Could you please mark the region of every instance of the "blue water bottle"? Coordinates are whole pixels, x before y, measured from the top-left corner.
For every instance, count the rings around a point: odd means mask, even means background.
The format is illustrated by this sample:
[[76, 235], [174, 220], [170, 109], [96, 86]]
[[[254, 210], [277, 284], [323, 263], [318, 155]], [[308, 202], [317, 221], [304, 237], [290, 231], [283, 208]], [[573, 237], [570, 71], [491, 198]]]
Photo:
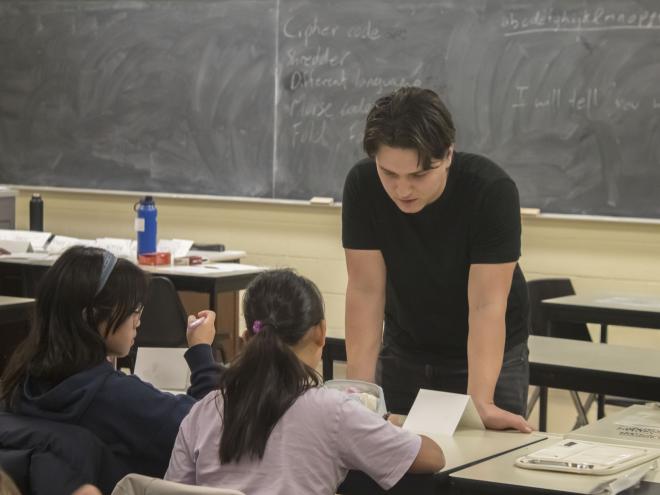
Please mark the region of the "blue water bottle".
[[146, 196], [133, 206], [136, 212], [135, 227], [137, 234], [137, 255], [157, 252], [157, 210], [152, 196]]

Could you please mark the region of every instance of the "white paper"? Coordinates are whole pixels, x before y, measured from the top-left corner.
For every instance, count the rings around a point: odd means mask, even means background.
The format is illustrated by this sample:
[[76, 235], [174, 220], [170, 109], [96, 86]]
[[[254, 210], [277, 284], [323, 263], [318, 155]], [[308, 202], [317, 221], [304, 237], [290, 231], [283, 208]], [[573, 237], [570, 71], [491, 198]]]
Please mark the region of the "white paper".
[[432, 390], [420, 389], [413, 405], [402, 428], [418, 433], [452, 436], [457, 428], [474, 429], [486, 429], [470, 397], [466, 395]]
[[37, 261], [48, 260], [54, 260], [58, 257], [56, 255], [52, 255], [46, 252], [25, 252], [23, 253], [18, 253], [6, 255], [0, 255], [0, 259], [15, 260]]
[[97, 238], [96, 243], [97, 247], [105, 249], [118, 256], [130, 257], [132, 253], [131, 248], [132, 244], [132, 240], [128, 239], [118, 238], [105, 237], [103, 238]]
[[160, 239], [157, 246], [157, 251], [162, 252], [168, 252], [172, 253], [173, 257], [176, 258], [186, 256], [193, 244], [193, 240], [177, 239]]
[[28, 241], [34, 250], [44, 250], [46, 243], [51, 236], [51, 232], [40, 232], [20, 230], [0, 229], [0, 240], [19, 241]]
[[646, 428], [660, 430], [660, 408], [651, 409], [650, 407], [648, 411], [637, 411], [636, 413], [627, 415], [615, 422], [616, 425], [637, 427], [640, 428]]
[[71, 237], [56, 235], [48, 244], [46, 249], [48, 253], [54, 254], [58, 254], [63, 252], [70, 247], [78, 245], [87, 246], [95, 246], [97, 241], [86, 239], [80, 239]]
[[183, 356], [187, 349], [185, 348], [164, 348], [138, 347], [137, 351], [134, 374], [144, 381], [151, 384], [155, 387], [162, 390], [173, 391], [184, 394], [189, 384], [190, 371]]
[[11, 254], [21, 253], [25, 253], [31, 250], [31, 245], [29, 241], [8, 240], [4, 240], [0, 239], [0, 248], [6, 251]]

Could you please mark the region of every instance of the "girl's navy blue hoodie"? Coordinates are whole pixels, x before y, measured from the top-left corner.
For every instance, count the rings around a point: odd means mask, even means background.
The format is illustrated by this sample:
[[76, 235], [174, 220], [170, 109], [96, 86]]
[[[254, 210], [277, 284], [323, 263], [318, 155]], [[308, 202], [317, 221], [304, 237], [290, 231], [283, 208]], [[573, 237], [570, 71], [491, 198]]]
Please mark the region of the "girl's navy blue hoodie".
[[208, 344], [199, 344], [189, 349], [184, 356], [191, 370], [191, 384], [187, 394], [175, 395], [163, 392], [134, 376], [129, 376], [115, 370], [108, 361], [71, 376], [53, 387], [28, 376], [22, 388], [22, 392], [15, 402], [14, 413], [77, 425], [87, 428], [105, 443], [115, 455], [125, 463], [131, 471], [155, 477], [163, 477], [168, 465], [171, 452], [181, 422], [197, 400], [216, 388], [222, 367], [213, 360], [211, 348]]

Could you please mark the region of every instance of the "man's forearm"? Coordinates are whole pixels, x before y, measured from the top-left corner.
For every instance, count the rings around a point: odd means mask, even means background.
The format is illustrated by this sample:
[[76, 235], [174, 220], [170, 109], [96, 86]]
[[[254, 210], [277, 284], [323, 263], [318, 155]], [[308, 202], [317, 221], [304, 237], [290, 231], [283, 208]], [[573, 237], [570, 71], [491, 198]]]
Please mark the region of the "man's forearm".
[[373, 301], [347, 290], [346, 309], [346, 338], [347, 360], [347, 378], [374, 382], [377, 360], [382, 340], [383, 306], [380, 300]]
[[493, 403], [494, 393], [501, 369], [506, 335], [504, 318], [500, 311], [485, 309], [475, 312], [469, 319], [468, 354], [468, 384], [467, 391], [477, 403]]

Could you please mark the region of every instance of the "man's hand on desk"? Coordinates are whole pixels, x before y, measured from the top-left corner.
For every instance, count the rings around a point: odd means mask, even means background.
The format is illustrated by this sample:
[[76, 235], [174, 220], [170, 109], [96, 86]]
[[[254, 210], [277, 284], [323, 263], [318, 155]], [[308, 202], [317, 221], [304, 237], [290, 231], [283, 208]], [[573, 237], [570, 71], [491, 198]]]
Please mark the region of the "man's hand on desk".
[[484, 424], [487, 429], [498, 430], [515, 429], [521, 432], [528, 433], [534, 431], [529, 424], [522, 416], [511, 413], [498, 407], [492, 403], [480, 403], [475, 400], [475, 405]]
[[[190, 315], [188, 317], [188, 327], [186, 331], [188, 346], [191, 347], [198, 344], [206, 344], [211, 345], [216, 335], [215, 324], [214, 325], [216, 314], [210, 310], [205, 310], [199, 312], [196, 316]], [[196, 325], [190, 325], [196, 322], [199, 319], [204, 319]]]

